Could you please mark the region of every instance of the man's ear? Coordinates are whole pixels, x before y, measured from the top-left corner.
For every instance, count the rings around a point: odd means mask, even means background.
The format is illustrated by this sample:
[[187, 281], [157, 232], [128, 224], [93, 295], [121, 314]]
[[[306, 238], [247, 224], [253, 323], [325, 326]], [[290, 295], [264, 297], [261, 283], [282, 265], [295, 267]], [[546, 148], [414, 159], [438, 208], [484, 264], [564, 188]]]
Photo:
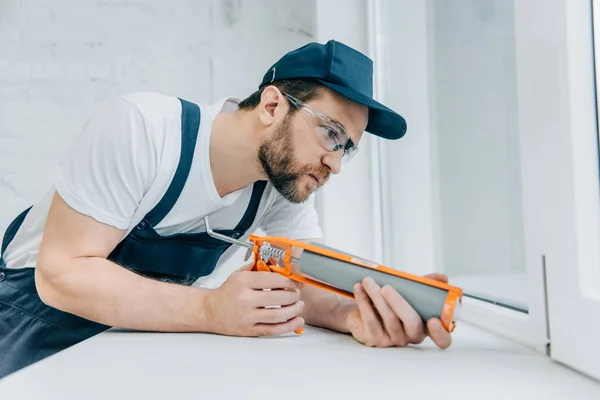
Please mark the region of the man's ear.
[[277, 87], [273, 86], [266, 86], [261, 95], [261, 100], [259, 106], [259, 118], [262, 124], [266, 126], [272, 125], [276, 119], [284, 115], [283, 104], [283, 96]]

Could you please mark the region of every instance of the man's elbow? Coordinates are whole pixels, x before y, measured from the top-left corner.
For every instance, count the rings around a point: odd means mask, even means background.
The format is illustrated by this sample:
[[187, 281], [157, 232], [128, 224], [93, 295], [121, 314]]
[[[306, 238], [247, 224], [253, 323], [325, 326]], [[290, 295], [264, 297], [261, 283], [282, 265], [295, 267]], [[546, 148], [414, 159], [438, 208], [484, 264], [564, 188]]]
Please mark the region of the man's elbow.
[[65, 295], [68, 291], [67, 284], [64, 279], [65, 271], [68, 267], [64, 262], [60, 266], [61, 261], [56, 260], [51, 257], [40, 257], [36, 265], [35, 272], [35, 284], [38, 295], [43, 303], [51, 307], [63, 310], [67, 307], [65, 300]]

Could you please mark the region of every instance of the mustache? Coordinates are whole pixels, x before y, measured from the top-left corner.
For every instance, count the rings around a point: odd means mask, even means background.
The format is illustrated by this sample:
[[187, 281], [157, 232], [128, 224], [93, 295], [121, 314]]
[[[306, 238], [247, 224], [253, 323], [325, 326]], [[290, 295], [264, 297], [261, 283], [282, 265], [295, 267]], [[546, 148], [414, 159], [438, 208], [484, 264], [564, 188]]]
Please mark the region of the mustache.
[[307, 169], [305, 173], [313, 175], [318, 178], [321, 178], [325, 183], [329, 178], [331, 173], [329, 169], [325, 166], [321, 166], [321, 167], [314, 169], [316, 168], [307, 168]]
[[325, 183], [329, 178], [331, 174], [327, 168], [303, 168], [302, 170], [286, 173], [282, 173], [278, 174], [279, 179], [283, 181], [290, 182], [298, 179], [304, 175], [313, 175], [318, 178], [321, 178]]

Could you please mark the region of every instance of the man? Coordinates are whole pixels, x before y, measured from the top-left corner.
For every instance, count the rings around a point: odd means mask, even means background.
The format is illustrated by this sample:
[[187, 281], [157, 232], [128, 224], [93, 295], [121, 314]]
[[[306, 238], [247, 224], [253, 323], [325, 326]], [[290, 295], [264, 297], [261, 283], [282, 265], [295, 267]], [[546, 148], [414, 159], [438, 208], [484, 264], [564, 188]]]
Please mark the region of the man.
[[[17, 217], [10, 225], [3, 240], [0, 282], [0, 377], [113, 327], [168, 332], [199, 332], [243, 336], [279, 335], [295, 331], [306, 323], [349, 334], [367, 346], [402, 346], [423, 341], [428, 334], [441, 349], [450, 346], [451, 338], [436, 318], [424, 323], [400, 294], [388, 287], [380, 288], [370, 277], [354, 287], [356, 302], [313, 287], [303, 286], [278, 274], [250, 271], [247, 265], [232, 273], [218, 289], [207, 289], [189, 285], [210, 273], [235, 250], [229, 244], [207, 235], [202, 218], [208, 215], [214, 230], [242, 240], [259, 227], [268, 234], [311, 241], [321, 237], [312, 195], [355, 154], [364, 131], [392, 140], [403, 136], [407, 127], [402, 117], [372, 99], [372, 62], [366, 56], [334, 40], [323, 44], [312, 43], [286, 54], [267, 71], [258, 90], [245, 100], [225, 99], [211, 105], [196, 105], [185, 100], [154, 93], [137, 93], [124, 96], [89, 119], [70, 152], [59, 162], [53, 188], [43, 200]], [[445, 282], [444, 275], [432, 275]]]

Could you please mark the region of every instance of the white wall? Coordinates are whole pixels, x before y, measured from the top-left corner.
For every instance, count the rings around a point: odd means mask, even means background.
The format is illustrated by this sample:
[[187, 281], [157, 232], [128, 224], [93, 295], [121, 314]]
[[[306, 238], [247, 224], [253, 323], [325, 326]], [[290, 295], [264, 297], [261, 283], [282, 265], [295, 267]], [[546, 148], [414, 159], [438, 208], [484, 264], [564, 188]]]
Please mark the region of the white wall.
[[[365, 133], [359, 144], [360, 150], [350, 163], [343, 165], [339, 175], [331, 177], [330, 182], [318, 191], [317, 197], [320, 219], [327, 244], [335, 248], [369, 259], [381, 262], [378, 226], [379, 215], [374, 203], [374, 197], [379, 194], [373, 192], [373, 182], [374, 173], [371, 161], [371, 149], [375, 141], [373, 136]], [[369, 24], [366, 0], [317, 0], [315, 14], [316, 25], [315, 30], [315, 40], [323, 43], [329, 40], [334, 39], [346, 44], [372, 57], [368, 34]]]
[[147, 90], [164, 92], [197, 101], [212, 101], [225, 96], [244, 97], [255, 90], [267, 68], [281, 55], [312, 40], [314, 21], [314, 1], [277, 0], [121, 1], [67, 1], [3, 0], [0, 7], [0, 235], [16, 214], [37, 200], [50, 186], [55, 163], [81, 129], [83, 123], [100, 103], [128, 91]]

